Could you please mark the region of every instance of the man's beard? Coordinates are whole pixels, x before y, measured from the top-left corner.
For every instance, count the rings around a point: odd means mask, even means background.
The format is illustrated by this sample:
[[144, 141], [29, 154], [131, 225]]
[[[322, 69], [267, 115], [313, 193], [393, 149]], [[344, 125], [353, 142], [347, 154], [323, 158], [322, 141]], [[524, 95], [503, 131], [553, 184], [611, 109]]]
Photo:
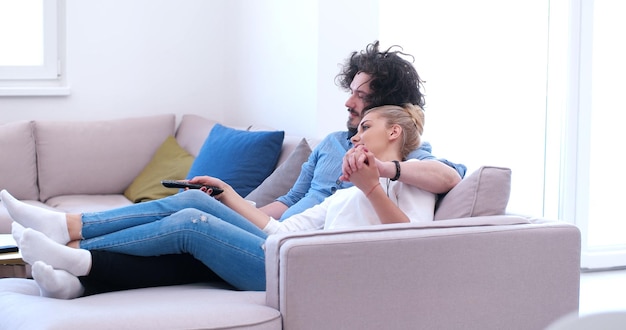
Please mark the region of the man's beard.
[[348, 140], [350, 140], [357, 132], [357, 128], [348, 127]]
[[[351, 123], [351, 122], [353, 119], [349, 117], [346, 124], [347, 126], [349, 135], [348, 138], [349, 139], [355, 135], [357, 133], [358, 129], [358, 123], [359, 125], [358, 121], [357, 124], [353, 126]], [[359, 115], [357, 112], [351, 109], [348, 109], [348, 113], [349, 112], [356, 117], [360, 116]]]

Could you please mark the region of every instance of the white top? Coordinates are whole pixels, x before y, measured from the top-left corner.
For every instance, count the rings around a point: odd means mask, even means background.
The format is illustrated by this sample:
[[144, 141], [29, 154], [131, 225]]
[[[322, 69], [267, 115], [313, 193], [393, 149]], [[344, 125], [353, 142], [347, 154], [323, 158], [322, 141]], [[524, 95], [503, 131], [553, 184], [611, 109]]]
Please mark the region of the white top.
[[[373, 207], [363, 192], [354, 186], [349, 188], [340, 190], [327, 198], [321, 203], [300, 213], [290, 217], [280, 222], [272, 218], [263, 230], [266, 234], [322, 229], [348, 228], [361, 226], [381, 224]], [[383, 189], [387, 192], [390, 199], [407, 215], [411, 222], [424, 222], [433, 220], [436, 195], [407, 184], [397, 181], [391, 181], [386, 178], [381, 178], [380, 182]]]

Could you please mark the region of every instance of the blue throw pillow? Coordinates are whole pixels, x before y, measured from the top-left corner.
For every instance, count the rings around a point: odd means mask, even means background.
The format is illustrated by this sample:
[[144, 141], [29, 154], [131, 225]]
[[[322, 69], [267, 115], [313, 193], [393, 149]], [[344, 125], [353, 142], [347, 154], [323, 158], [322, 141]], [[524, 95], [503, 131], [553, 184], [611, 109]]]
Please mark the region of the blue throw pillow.
[[238, 130], [216, 124], [211, 131], [190, 168], [187, 179], [197, 176], [207, 175], [219, 178], [233, 187], [239, 195], [246, 196], [266, 179], [273, 171], [277, 163], [282, 147], [284, 136], [284, 131], [248, 131]]

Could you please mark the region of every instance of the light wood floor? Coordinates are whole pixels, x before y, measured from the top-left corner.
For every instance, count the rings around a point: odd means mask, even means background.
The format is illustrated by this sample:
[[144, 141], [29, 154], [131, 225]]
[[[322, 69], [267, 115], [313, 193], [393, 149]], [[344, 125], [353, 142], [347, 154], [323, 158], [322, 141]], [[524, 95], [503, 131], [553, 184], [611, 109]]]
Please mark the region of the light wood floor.
[[626, 311], [626, 268], [619, 270], [590, 272], [581, 272], [580, 303], [579, 315], [586, 315], [606, 311], [612, 311], [619, 310]]

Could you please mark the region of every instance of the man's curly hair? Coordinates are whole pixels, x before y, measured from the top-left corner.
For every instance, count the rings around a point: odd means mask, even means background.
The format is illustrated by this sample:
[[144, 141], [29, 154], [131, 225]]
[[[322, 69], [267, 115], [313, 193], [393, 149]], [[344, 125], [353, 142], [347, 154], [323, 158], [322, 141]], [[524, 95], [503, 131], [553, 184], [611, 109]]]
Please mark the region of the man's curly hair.
[[[425, 100], [422, 91], [423, 83], [411, 62], [404, 59], [399, 55], [414, 57], [402, 52], [400, 46], [393, 46], [384, 51], [379, 51], [379, 40], [367, 46], [365, 50], [358, 52], [354, 51], [346, 61], [341, 71], [336, 77], [336, 83], [345, 90], [350, 91], [350, 85], [357, 73], [362, 72], [369, 74], [372, 78], [369, 85], [372, 92], [365, 100], [368, 105], [366, 109], [384, 105], [394, 105], [401, 106], [408, 103], [424, 108]], [[396, 47], [401, 50], [392, 50]]]

